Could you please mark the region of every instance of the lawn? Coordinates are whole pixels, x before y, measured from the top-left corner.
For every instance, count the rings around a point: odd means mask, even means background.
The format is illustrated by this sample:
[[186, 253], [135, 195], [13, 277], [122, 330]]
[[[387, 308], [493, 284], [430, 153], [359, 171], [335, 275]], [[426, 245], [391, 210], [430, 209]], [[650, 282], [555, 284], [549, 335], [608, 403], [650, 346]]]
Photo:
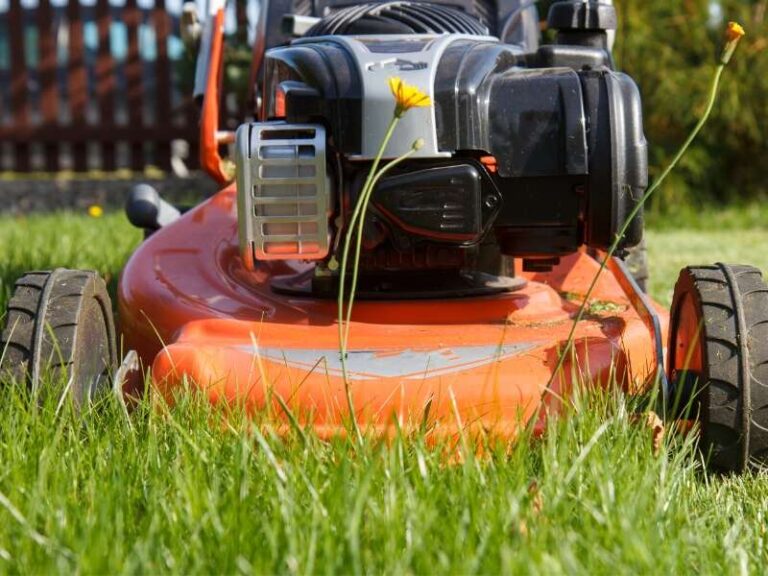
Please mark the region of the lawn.
[[651, 271], [650, 292], [660, 302], [668, 306], [671, 302], [673, 287], [681, 268], [685, 266], [721, 262], [736, 264], [750, 264], [758, 267], [768, 275], [768, 203], [719, 210], [711, 208], [696, 213], [686, 210], [676, 216], [652, 216], [648, 219], [650, 226], [647, 236]]
[[[94, 573], [481, 573], [588, 574], [701, 572], [710, 574], [764, 572], [767, 560], [768, 483], [763, 477], [725, 478], [704, 474], [690, 438], [668, 436], [661, 452], [655, 456], [648, 430], [634, 422], [630, 401], [614, 392], [574, 399], [573, 415], [552, 422], [543, 438], [518, 442], [513, 447], [491, 446], [482, 460], [444, 448], [427, 449], [421, 438], [401, 438], [386, 446], [371, 439], [361, 447], [342, 440], [326, 444], [309, 437], [274, 438], [266, 428], [245, 425], [237, 413], [226, 420], [192, 398], [166, 414], [144, 403], [129, 417], [111, 400], [80, 419], [50, 403], [31, 409], [11, 386], [3, 386], [0, 397], [0, 571], [31, 573], [69, 572]], [[0, 300], [4, 304], [14, 279], [24, 270], [62, 266], [95, 268], [113, 279], [140, 235], [115, 214], [97, 220], [71, 214], [0, 220]], [[700, 214], [680, 224], [670, 217], [652, 224], [649, 240], [654, 296], [667, 304], [680, 266], [722, 260], [755, 263], [768, 270], [768, 233], [749, 209]]]

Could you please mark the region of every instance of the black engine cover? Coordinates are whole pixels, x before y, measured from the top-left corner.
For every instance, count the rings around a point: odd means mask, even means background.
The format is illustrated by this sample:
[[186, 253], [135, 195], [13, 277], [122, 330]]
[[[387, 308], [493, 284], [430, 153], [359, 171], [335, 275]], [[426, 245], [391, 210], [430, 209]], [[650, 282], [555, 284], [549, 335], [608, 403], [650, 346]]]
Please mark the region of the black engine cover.
[[[639, 91], [630, 77], [610, 69], [610, 55], [598, 45], [549, 45], [532, 52], [488, 38], [456, 34], [432, 62], [426, 55], [420, 59], [418, 46], [446, 36], [385, 36], [340, 40], [333, 36], [303, 39], [292, 45], [272, 50], [266, 54], [264, 118], [275, 117], [277, 87], [285, 102], [285, 120], [290, 123], [323, 122], [330, 135], [329, 147], [349, 173], [340, 174], [347, 183], [368, 169], [362, 143], [369, 136], [364, 101], [374, 90], [365, 83], [372, 63], [360, 64], [360, 53], [379, 58], [382, 66], [393, 66], [393, 73], [408, 81], [410, 70], [400, 64], [405, 46], [409, 65], [434, 67], [430, 92], [435, 110], [431, 125], [423, 125], [435, 138], [434, 158], [418, 158], [403, 164], [401, 173], [381, 181], [371, 201], [378, 212], [389, 224], [412, 236], [437, 243], [467, 246], [476, 244], [492, 227], [502, 253], [517, 257], [540, 258], [571, 253], [584, 244], [603, 249], [608, 248], [647, 187], [647, 151], [643, 130]], [[636, 245], [642, 237], [642, 218], [637, 218], [623, 238], [620, 248]], [[434, 167], [438, 160], [451, 165]], [[477, 162], [484, 157], [493, 162]]]
[[400, 229], [412, 235], [440, 242], [464, 245], [477, 244], [489, 229], [501, 206], [501, 197], [489, 177], [481, 167], [470, 164], [460, 164], [417, 170], [386, 178], [380, 182], [376, 189], [373, 201], [378, 212]]

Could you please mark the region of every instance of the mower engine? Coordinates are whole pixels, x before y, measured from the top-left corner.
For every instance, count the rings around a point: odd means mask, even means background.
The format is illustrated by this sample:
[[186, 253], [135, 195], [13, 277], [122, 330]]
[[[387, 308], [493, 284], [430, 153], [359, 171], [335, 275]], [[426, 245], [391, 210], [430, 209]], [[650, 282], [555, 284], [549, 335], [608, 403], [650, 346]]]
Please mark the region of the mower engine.
[[[414, 286], [439, 294], [484, 292], [505, 285], [492, 279], [509, 270], [504, 257], [521, 258], [527, 270], [545, 270], [583, 246], [605, 250], [613, 241], [647, 186], [647, 156], [638, 89], [630, 77], [614, 71], [606, 37], [617, 24], [613, 6], [596, 2], [557, 2], [549, 12], [549, 28], [557, 31], [556, 42], [533, 49], [499, 42], [480, 21], [457, 8], [435, 4], [400, 1], [350, 6], [330, 14], [289, 45], [269, 50], [264, 58], [263, 121], [242, 125], [237, 133], [237, 174], [241, 247], [246, 266], [254, 270], [263, 261], [296, 259], [317, 261], [307, 285], [289, 283], [281, 287], [319, 295], [336, 291], [339, 259], [347, 225], [393, 113], [394, 102], [387, 80], [395, 76], [429, 94], [433, 106], [411, 109], [400, 121], [383, 157], [393, 159], [409, 150], [419, 138], [425, 145], [381, 179], [373, 193], [365, 225], [360, 269], [362, 293], [411, 293]], [[635, 246], [642, 238], [643, 218], [637, 218], [621, 240], [621, 249]]]

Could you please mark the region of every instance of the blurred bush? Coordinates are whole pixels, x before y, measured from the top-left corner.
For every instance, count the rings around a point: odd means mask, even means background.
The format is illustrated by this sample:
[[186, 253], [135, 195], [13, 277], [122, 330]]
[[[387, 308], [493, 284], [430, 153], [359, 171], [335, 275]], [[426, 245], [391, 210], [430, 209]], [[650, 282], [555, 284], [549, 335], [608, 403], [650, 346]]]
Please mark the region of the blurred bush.
[[619, 68], [634, 77], [641, 89], [644, 103], [645, 129], [650, 146], [651, 177], [656, 176], [675, 151], [701, 114], [727, 20], [739, 21], [748, 32], [725, 74], [719, 99], [709, 123], [675, 172], [652, 202], [652, 207], [661, 212], [670, 212], [681, 203], [697, 206], [707, 203], [743, 202], [768, 197], [768, 32], [766, 16], [768, 0], [616, 0], [620, 23], [614, 54]]

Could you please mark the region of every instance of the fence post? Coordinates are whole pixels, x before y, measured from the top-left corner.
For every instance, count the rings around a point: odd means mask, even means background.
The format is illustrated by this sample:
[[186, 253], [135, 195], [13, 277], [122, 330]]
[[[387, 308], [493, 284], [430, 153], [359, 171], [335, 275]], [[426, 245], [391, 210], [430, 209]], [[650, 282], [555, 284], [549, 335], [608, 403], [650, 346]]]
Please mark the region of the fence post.
[[[157, 57], [155, 69], [155, 84], [156, 88], [155, 99], [155, 110], [157, 122], [172, 122], [171, 111], [171, 73], [168, 55], [168, 38], [170, 34], [170, 24], [168, 15], [166, 11], [165, 0], [155, 0], [155, 5], [152, 12], [157, 50]], [[157, 165], [163, 169], [171, 169], [171, 144], [170, 139], [165, 139], [156, 143], [155, 148]]]
[[[30, 118], [30, 109], [28, 95], [29, 84], [26, 64], [27, 60], [24, 44], [24, 11], [19, 0], [11, 0], [8, 23], [10, 46], [11, 94], [11, 109], [13, 113], [13, 124], [24, 132], [29, 128]], [[29, 142], [17, 140], [14, 145], [14, 159], [15, 169], [24, 172], [31, 170]]]
[[[69, 0], [67, 7], [67, 13], [69, 36], [68, 57], [68, 79], [69, 101], [71, 116], [71, 125], [76, 126], [83, 126], [87, 125], [86, 109], [88, 92], [87, 87], [87, 78], [84, 57], [83, 25], [80, 16], [79, 0]], [[87, 171], [87, 145], [85, 140], [75, 134], [72, 144], [72, 151], [75, 171]]]
[[[125, 68], [127, 87], [128, 119], [130, 127], [138, 132], [143, 125], [142, 72], [142, 65], [138, 39], [138, 30], [141, 20], [141, 14], [137, 6], [136, 0], [126, 0], [125, 6], [124, 19], [127, 28], [128, 44], [127, 62]], [[130, 166], [132, 170], [138, 171], [143, 170], [144, 166], [143, 140], [134, 136], [130, 142]]]
[[[83, 0], [38, 0], [34, 8], [22, 0], [7, 0], [9, 9], [0, 16], [8, 30], [8, 44], [10, 53], [9, 100], [11, 114], [10, 123], [0, 125], [0, 142], [8, 142], [12, 151], [11, 170], [26, 173], [38, 168], [36, 158], [30, 153], [42, 147], [44, 168], [48, 173], [61, 170], [62, 148], [68, 146], [74, 170], [81, 173], [97, 166], [89, 153], [100, 147], [99, 168], [111, 172], [119, 167], [117, 149], [123, 142], [129, 145], [129, 167], [135, 171], [144, 171], [147, 160], [164, 170], [171, 169], [171, 143], [175, 138], [188, 140], [192, 153], [188, 161], [191, 168], [196, 164], [197, 130], [197, 114], [189, 96], [176, 108], [174, 102], [173, 63], [170, 57], [168, 42], [174, 32], [172, 15], [166, 11], [167, 0], [156, 0], [153, 9], [140, 9], [137, 0], [127, 0], [123, 7], [112, 6], [111, 0], [95, 0], [95, 7], [83, 6]], [[112, 22], [124, 23], [127, 34], [127, 56], [124, 63], [118, 62], [113, 51]], [[140, 45], [140, 30], [144, 22], [156, 31], [156, 58], [152, 63], [142, 59], [146, 54]], [[121, 76], [125, 78], [125, 100], [127, 107], [127, 125], [118, 121], [117, 113], [121, 95], [117, 93]], [[84, 36], [89, 30], [91, 14], [98, 34], [98, 47]], [[154, 105], [155, 121], [149, 126], [144, 121], [144, 105]], [[36, 45], [29, 46], [30, 34], [37, 28]], [[60, 50], [66, 50], [66, 64], [59, 61]], [[175, 121], [182, 114], [190, 120], [181, 124]], [[154, 87], [152, 94], [144, 95], [144, 89]], [[152, 143], [150, 159], [145, 143]], [[147, 77], [154, 68], [154, 82]], [[97, 110], [98, 122], [93, 119]]]
[[102, 170], [111, 171], [117, 168], [115, 142], [110, 137], [111, 130], [115, 124], [114, 90], [115, 86], [115, 68], [113, 56], [111, 50], [111, 39], [110, 32], [111, 20], [109, 0], [97, 0], [95, 11], [99, 40], [96, 67], [96, 92], [99, 110], [99, 124], [103, 131], [104, 137], [100, 142]]
[[[40, 95], [41, 121], [43, 125], [56, 126], [59, 122], [58, 92], [56, 82], [57, 58], [55, 44], [53, 13], [50, 0], [39, 0], [37, 15], [39, 50], [38, 72], [40, 81]], [[46, 172], [56, 172], [59, 168], [59, 144], [54, 140], [56, 132], [49, 133], [43, 145], [44, 155], [44, 167]]]

